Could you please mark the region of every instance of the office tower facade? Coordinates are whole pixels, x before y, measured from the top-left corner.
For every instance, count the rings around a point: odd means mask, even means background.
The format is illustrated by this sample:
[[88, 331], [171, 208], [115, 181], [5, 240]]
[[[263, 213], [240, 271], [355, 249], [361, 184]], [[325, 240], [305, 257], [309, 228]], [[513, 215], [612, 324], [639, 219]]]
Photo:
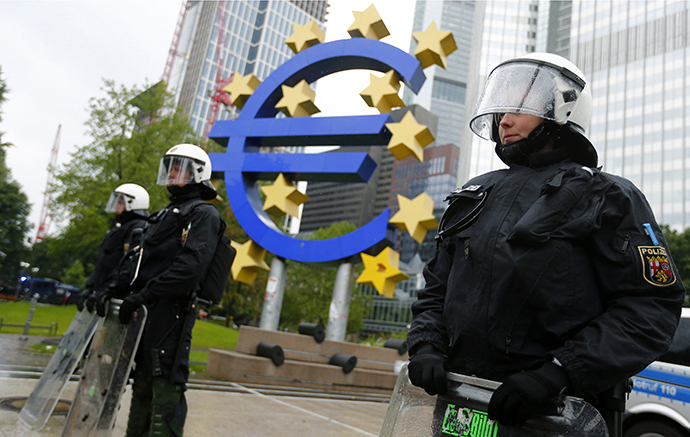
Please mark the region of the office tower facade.
[[[548, 51], [568, 58], [582, 70], [590, 82], [593, 98], [593, 118], [587, 134], [597, 149], [603, 170], [629, 179], [644, 192], [659, 222], [679, 230], [690, 225], [690, 146], [686, 130], [690, 120], [690, 90], [687, 78], [690, 74], [690, 3], [683, 1], [608, 2], [535, 0], [531, 2], [486, 2], [478, 6], [477, 16], [484, 15], [476, 24], [475, 33], [481, 34], [482, 45], [473, 47], [478, 53], [478, 64], [470, 69], [477, 72], [476, 86], [468, 83], [468, 93], [476, 103], [488, 73], [501, 61], [533, 51]], [[494, 145], [474, 137], [467, 177], [505, 166], [493, 153]], [[467, 179], [460, 169], [459, 184]], [[462, 137], [473, 137], [467, 127]], [[473, 107], [468, 102], [468, 118]]]
[[[465, 106], [469, 73], [474, 24], [476, 17], [477, 5], [483, 3], [472, 1], [437, 1], [417, 0], [415, 7], [412, 32], [421, 32], [426, 30], [433, 20], [439, 30], [452, 31], [458, 49], [447, 57], [446, 69], [434, 65], [424, 70], [427, 80], [417, 95], [406, 89], [403, 98], [406, 105], [418, 104], [439, 117], [438, 128], [434, 144], [428, 146], [454, 144], [459, 147], [464, 161], [470, 156], [470, 146], [462, 143], [461, 138], [463, 127], [466, 123], [465, 114], [466, 110]], [[412, 37], [411, 42], [410, 53], [414, 53], [416, 42]]]
[[[424, 149], [424, 161], [420, 162], [411, 157], [395, 162], [393, 169], [389, 203], [393, 213], [399, 209], [397, 195], [412, 199], [425, 192], [430, 196], [434, 203], [434, 215], [439, 222], [447, 204], [444, 199], [456, 188], [457, 180], [456, 176], [459, 162], [460, 149], [453, 143]], [[436, 228], [427, 232], [423, 242], [419, 243], [410, 236], [408, 232], [398, 232], [398, 237], [396, 249], [400, 254], [400, 260], [406, 263], [410, 262], [415, 256], [419, 256], [423, 261], [427, 261], [431, 256], [435, 247]]]
[[[243, 75], [254, 74], [262, 81], [279, 66], [295, 55], [284, 42], [293, 32], [293, 22], [303, 25], [315, 19], [323, 29], [328, 7], [327, 0], [234, 0], [230, 1], [189, 1], [183, 7], [173, 41], [164, 77], [175, 96], [177, 104], [190, 116], [192, 126], [198, 135], [205, 135], [209, 126], [209, 119], [223, 120], [235, 118], [237, 108], [220, 104], [215, 117], [213, 113], [213, 97], [218, 95], [219, 82], [228, 80], [233, 72]], [[219, 62], [222, 68], [218, 72]]]
[[469, 125], [475, 106], [484, 87], [488, 75], [501, 61], [536, 51], [540, 26], [539, 13], [539, 1], [526, 1], [499, 0], [488, 2], [477, 2], [473, 35], [470, 71], [468, 83], [467, 102], [462, 135], [462, 141], [466, 144], [472, 144], [469, 159], [461, 161], [458, 176], [458, 185], [464, 184], [469, 178], [505, 166], [494, 152], [494, 144], [481, 140], [470, 131]]
[[[394, 211], [398, 209], [396, 196], [392, 195], [392, 184], [394, 172], [399, 162], [386, 147], [378, 146], [374, 147], [368, 146], [355, 147], [350, 146], [337, 150], [341, 152], [367, 152], [372, 159], [376, 162], [377, 166], [369, 181], [365, 183], [345, 183], [309, 182], [306, 193], [310, 199], [305, 203], [301, 219], [300, 232], [307, 233], [340, 221], [346, 221], [360, 227], [369, 222], [390, 206]], [[391, 112], [391, 117], [394, 122], [399, 122], [407, 112], [411, 112], [418, 122], [428, 127], [433, 136], [436, 132], [438, 119], [434, 114], [417, 105], [398, 109]], [[407, 158], [403, 161], [407, 162], [415, 158]], [[410, 195], [401, 192], [405, 197]]]
[[683, 1], [601, 2], [573, 1], [570, 35], [570, 59], [580, 67], [592, 83], [593, 105], [593, 118], [588, 134], [599, 153], [599, 160], [605, 171], [627, 177], [644, 192], [655, 213], [657, 220], [676, 229], [682, 229], [690, 225], [690, 144], [687, 127], [690, 123], [690, 3]]

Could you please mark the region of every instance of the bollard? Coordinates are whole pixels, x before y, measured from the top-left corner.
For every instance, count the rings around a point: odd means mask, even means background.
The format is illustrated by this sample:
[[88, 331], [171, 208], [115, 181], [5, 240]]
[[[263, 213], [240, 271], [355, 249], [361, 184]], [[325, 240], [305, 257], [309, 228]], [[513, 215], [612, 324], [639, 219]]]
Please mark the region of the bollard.
[[322, 343], [325, 338], [325, 333], [324, 328], [321, 324], [309, 323], [300, 323], [298, 326], [298, 330], [299, 334], [313, 336], [317, 343]]
[[356, 356], [348, 354], [340, 353], [336, 353], [330, 358], [329, 364], [339, 366], [342, 368], [344, 373], [347, 374], [351, 372], [355, 368], [357, 361]]
[[257, 351], [256, 354], [263, 357], [270, 358], [275, 365], [278, 366], [282, 365], [284, 361], [284, 353], [282, 348], [278, 345], [268, 343], [260, 342], [257, 347]]
[[397, 349], [400, 355], [406, 354], [407, 350], [407, 341], [404, 339], [400, 339], [390, 338], [388, 339], [387, 339], [384, 345], [384, 348], [390, 348]]

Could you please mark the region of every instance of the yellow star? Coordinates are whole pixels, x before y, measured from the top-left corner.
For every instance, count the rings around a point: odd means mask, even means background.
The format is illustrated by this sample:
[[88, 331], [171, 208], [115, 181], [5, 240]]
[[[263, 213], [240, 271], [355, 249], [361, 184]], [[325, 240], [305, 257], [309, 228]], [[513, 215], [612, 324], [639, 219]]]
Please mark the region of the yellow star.
[[412, 34], [413, 38], [417, 41], [417, 45], [414, 55], [420, 61], [422, 68], [426, 68], [434, 64], [438, 65], [445, 69], [447, 65], [445, 61], [447, 56], [457, 49], [457, 46], [451, 31], [439, 31], [433, 20], [425, 32], [416, 32]]
[[430, 196], [425, 191], [411, 200], [399, 194], [397, 196], [398, 202], [400, 209], [389, 221], [392, 225], [401, 230], [406, 230], [414, 240], [421, 244], [428, 230], [437, 228], [439, 224], [437, 220], [433, 215], [434, 203]]
[[271, 186], [262, 186], [261, 190], [266, 196], [263, 209], [272, 215], [288, 214], [294, 217], [299, 216], [299, 206], [310, 198], [296, 189], [295, 184], [288, 182], [281, 172]]
[[231, 268], [231, 273], [234, 280], [238, 282], [242, 282], [248, 284], [252, 284], [256, 278], [260, 270], [270, 271], [270, 268], [264, 260], [267, 251], [251, 240], [249, 240], [243, 244], [231, 240], [231, 245], [236, 251], [236, 255]]
[[294, 53], [298, 53], [308, 48], [320, 43], [323, 43], [325, 39], [325, 33], [314, 19], [308, 23], [302, 26], [297, 23], [293, 23], [293, 33], [285, 42]]
[[290, 117], [297, 117], [308, 116], [320, 112], [314, 103], [315, 92], [305, 80], [303, 80], [293, 87], [281, 85], [283, 96], [274, 107]]
[[380, 78], [370, 73], [370, 85], [361, 92], [360, 95], [370, 107], [376, 107], [382, 113], [390, 113], [393, 107], [400, 107], [405, 106], [398, 93], [400, 89], [400, 82], [398, 77], [394, 70], [390, 70], [384, 76]]
[[243, 107], [247, 100], [261, 83], [261, 81], [253, 74], [249, 74], [245, 76], [241, 76], [237, 73], [235, 73], [232, 82], [224, 87], [223, 90], [230, 94], [231, 98], [231, 104], [240, 109]]
[[427, 126], [419, 124], [414, 117], [411, 112], [407, 112], [399, 123], [386, 123], [386, 127], [393, 133], [387, 147], [398, 160], [402, 159], [408, 156], [415, 156], [420, 163], [424, 160], [423, 155], [423, 148], [433, 142], [434, 138]]
[[409, 276], [403, 273], [398, 269], [399, 265], [399, 253], [387, 247], [375, 257], [361, 252], [362, 260], [364, 264], [365, 268], [356, 281], [358, 283], [371, 283], [380, 294], [392, 298], [394, 295], [396, 283], [409, 278]]
[[363, 12], [353, 11], [353, 13], [355, 20], [351, 26], [347, 30], [351, 37], [362, 37], [379, 40], [391, 34], [390, 33], [380, 16], [374, 5], [372, 4]]

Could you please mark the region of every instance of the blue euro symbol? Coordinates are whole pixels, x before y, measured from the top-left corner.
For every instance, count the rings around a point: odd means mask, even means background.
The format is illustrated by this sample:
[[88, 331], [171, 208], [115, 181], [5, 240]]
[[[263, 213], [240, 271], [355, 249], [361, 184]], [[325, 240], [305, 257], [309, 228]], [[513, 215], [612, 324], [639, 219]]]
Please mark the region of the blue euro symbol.
[[345, 146], [360, 145], [386, 146], [392, 136], [384, 124], [393, 121], [388, 114], [367, 116], [275, 118], [278, 111], [274, 106], [282, 97], [281, 85], [294, 86], [302, 80], [312, 83], [322, 77], [345, 70], [364, 69], [385, 72], [394, 69], [400, 78], [416, 94], [426, 79], [418, 59], [399, 49], [374, 39], [354, 38], [316, 45], [299, 53], [274, 71], [247, 100], [239, 116], [234, 120], [216, 121], [208, 136], [228, 149], [225, 153], [210, 154], [214, 172], [224, 172], [227, 194], [233, 212], [239, 223], [252, 240], [268, 251], [280, 257], [301, 262], [317, 263], [341, 260], [364, 251], [385, 239], [390, 212], [388, 208], [369, 223], [346, 235], [324, 240], [302, 240], [288, 236], [278, 228], [264, 211], [259, 195], [258, 180], [274, 180], [280, 172], [295, 180], [343, 182], [367, 182], [377, 165], [366, 153], [282, 154], [258, 154], [260, 146], [312, 146], [335, 145]]

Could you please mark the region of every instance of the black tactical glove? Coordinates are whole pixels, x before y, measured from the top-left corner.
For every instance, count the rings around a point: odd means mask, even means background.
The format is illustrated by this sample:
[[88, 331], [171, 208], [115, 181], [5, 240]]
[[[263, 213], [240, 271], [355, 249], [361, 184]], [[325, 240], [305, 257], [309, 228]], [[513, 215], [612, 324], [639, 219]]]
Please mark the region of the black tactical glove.
[[86, 300], [85, 305], [89, 312], [93, 312], [95, 310], [100, 317], [104, 317], [107, 315], [107, 311], [106, 304], [108, 303], [111, 296], [105, 291], [93, 292]]
[[140, 293], [128, 296], [122, 301], [119, 311], [119, 318], [122, 324], [128, 324], [131, 320], [134, 312], [144, 303], [144, 300]]
[[443, 354], [432, 345], [426, 343], [419, 346], [413, 355], [410, 359], [410, 363], [408, 367], [410, 380], [413, 385], [423, 388], [428, 394], [432, 396], [445, 393], [446, 389], [445, 364], [446, 360]]
[[492, 396], [488, 408], [489, 418], [496, 420], [503, 425], [508, 426], [520, 425], [533, 415], [540, 413], [546, 413], [553, 399], [560, 394], [568, 384], [569, 380], [567, 375], [563, 368], [551, 362], [547, 362], [538, 369], [525, 371], [509, 376]]
[[74, 301], [77, 307], [78, 311], [82, 311], [85, 307], [85, 303], [88, 298], [94, 293], [93, 290], [88, 289], [84, 289], [80, 294], [80, 295], [76, 297]]

